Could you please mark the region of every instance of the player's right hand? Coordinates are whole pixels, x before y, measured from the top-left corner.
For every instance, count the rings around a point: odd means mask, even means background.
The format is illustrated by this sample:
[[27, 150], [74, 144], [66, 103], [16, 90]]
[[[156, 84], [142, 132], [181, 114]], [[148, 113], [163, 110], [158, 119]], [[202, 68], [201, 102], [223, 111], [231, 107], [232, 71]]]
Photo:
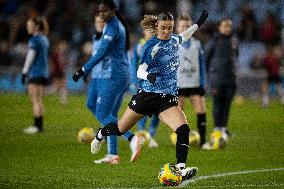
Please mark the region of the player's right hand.
[[150, 73], [147, 75], [147, 79], [148, 79], [150, 83], [154, 84], [156, 80], [156, 76], [157, 78], [156, 74]]
[[22, 74], [21, 82], [23, 86], [24, 84], [25, 86], [26, 78], [26, 74]]
[[73, 81], [77, 82], [84, 74], [84, 72], [82, 68], [81, 68], [75, 72], [72, 77]]

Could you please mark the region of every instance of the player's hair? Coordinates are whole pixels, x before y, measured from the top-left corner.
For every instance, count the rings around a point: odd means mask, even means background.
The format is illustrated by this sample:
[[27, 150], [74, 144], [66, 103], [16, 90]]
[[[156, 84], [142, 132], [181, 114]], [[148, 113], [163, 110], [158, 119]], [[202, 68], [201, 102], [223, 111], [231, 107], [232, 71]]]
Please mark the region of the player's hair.
[[225, 18], [221, 18], [217, 23], [218, 28], [220, 26], [222, 22], [227, 21], [231, 21], [233, 20], [229, 17], [223, 17]]
[[186, 14], [181, 14], [183, 15], [179, 15], [177, 19], [177, 21], [182, 21], [180, 20], [188, 21], [192, 21], [191, 17], [190, 16]]
[[143, 30], [149, 30], [152, 34], [156, 34], [157, 32], [157, 27], [158, 21], [164, 21], [169, 20], [173, 21], [174, 19], [173, 15], [171, 13], [167, 12], [163, 12], [156, 16], [154, 15], [145, 15], [140, 23]]
[[40, 31], [44, 33], [46, 35], [48, 35], [49, 31], [49, 26], [47, 20], [44, 16], [39, 16], [35, 18], [32, 18], [31, 16], [30, 20], [32, 20], [35, 24], [36, 25], [38, 26]]
[[[125, 28], [126, 36], [126, 40], [125, 49], [128, 50], [130, 49], [130, 35], [128, 26], [122, 15], [117, 11], [115, 11], [115, 14], [124, 27]], [[116, 5], [113, 0], [100, 0], [99, 3], [99, 4], [103, 4], [110, 8], [111, 10], [116, 9]]]

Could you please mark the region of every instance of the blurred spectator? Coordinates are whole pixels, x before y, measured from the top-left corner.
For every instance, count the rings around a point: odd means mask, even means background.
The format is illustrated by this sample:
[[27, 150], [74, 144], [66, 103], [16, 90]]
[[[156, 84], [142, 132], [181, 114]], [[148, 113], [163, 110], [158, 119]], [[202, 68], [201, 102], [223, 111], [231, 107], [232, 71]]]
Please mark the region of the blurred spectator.
[[68, 63], [68, 46], [66, 42], [67, 41], [62, 40], [58, 42], [57, 42], [51, 54], [51, 59], [52, 65], [51, 74], [54, 87], [55, 91], [60, 93], [60, 103], [62, 104], [66, 104], [67, 102], [67, 97], [68, 93], [66, 83], [66, 66]]
[[258, 39], [258, 33], [257, 24], [254, 12], [253, 11], [249, 5], [244, 5], [241, 9], [242, 17], [240, 25], [237, 29], [238, 34], [241, 41], [250, 41], [248, 42], [254, 41]]
[[0, 40], [0, 66], [8, 66], [12, 64], [12, 57], [9, 51], [9, 46], [7, 41], [3, 41], [1, 42]]
[[277, 44], [281, 42], [281, 24], [280, 20], [273, 14], [274, 13], [268, 12], [260, 31], [260, 37], [263, 42], [268, 45]]
[[267, 77], [265, 81], [263, 82], [262, 87], [262, 91], [263, 95], [262, 102], [263, 107], [268, 107], [269, 103], [269, 85], [275, 83], [277, 88], [278, 95], [281, 97], [281, 101], [284, 106], [284, 96], [282, 87], [281, 82], [281, 78], [282, 80], [280, 73], [281, 64], [280, 59], [282, 55], [282, 53], [281, 48], [272, 46], [268, 46], [267, 50], [263, 63], [266, 70]]

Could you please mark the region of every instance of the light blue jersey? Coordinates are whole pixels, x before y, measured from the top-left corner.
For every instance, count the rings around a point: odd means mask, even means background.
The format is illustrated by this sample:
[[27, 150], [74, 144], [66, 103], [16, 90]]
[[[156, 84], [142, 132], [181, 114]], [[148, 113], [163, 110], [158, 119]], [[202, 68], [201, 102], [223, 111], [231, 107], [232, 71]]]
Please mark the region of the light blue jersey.
[[102, 61], [101, 71], [104, 72], [104, 78], [129, 77], [129, 65], [127, 59], [127, 50], [125, 49], [126, 43], [126, 32], [124, 27], [120, 21], [115, 16], [109, 20], [104, 28], [103, 33], [100, 44], [96, 52], [83, 67], [84, 71], [87, 73], [91, 72], [94, 66], [98, 64]]
[[28, 47], [33, 49], [36, 53], [35, 59], [34, 60], [29, 71], [28, 75], [30, 79], [42, 77], [47, 78], [49, 73], [48, 70], [48, 60], [49, 46], [49, 42], [46, 36], [44, 35], [35, 35], [30, 38], [28, 42]]
[[181, 42], [181, 37], [177, 35], [172, 35], [169, 40], [161, 40], [154, 36], [149, 40], [148, 40], [144, 46], [142, 55], [141, 60], [141, 64], [146, 63], [148, 66], [147, 72], [157, 74], [157, 78], [155, 83], [151, 84], [148, 80], [139, 80], [139, 87], [146, 92], [163, 93], [165, 94], [176, 95], [178, 94], [177, 77], [177, 72], [179, 65], [179, 56], [178, 49]]
[[[110, 78], [111, 74], [110, 70], [110, 66], [109, 68], [104, 68], [108, 65], [104, 64], [103, 65], [103, 61], [100, 61], [98, 64], [93, 67], [91, 76], [93, 77], [91, 78]], [[93, 35], [92, 46], [92, 56], [94, 56], [97, 52], [101, 44], [101, 42], [102, 36], [98, 38], [97, 34], [95, 34]]]

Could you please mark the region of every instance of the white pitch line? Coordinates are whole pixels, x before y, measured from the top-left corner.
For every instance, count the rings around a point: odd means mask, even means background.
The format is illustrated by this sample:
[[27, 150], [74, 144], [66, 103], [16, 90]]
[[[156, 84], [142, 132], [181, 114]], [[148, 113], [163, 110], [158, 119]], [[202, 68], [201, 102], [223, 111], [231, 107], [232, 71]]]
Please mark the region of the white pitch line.
[[213, 175], [205, 176], [201, 176], [183, 183], [180, 185], [178, 186], [183, 187], [189, 184], [190, 183], [198, 182], [198, 181], [214, 178], [224, 177], [228, 176], [237, 175], [247, 174], [256, 173], [267, 172], [280, 171], [284, 171], [284, 168], [272, 168], [274, 169], [269, 169], [253, 170], [242, 171], [234, 172], [230, 172], [224, 173]]
[[[183, 187], [187, 187], [188, 184], [193, 183], [200, 181], [209, 179], [213, 178], [226, 177], [226, 176], [239, 175], [255, 173], [269, 172], [278, 171], [284, 171], [284, 168], [271, 168], [273, 169], [269, 169], [251, 170], [234, 172], [230, 172], [212, 175], [204, 176], [200, 176], [187, 182], [184, 182], [176, 188]], [[225, 185], [217, 186], [213, 185], [205, 186], [194, 186], [192, 187], [199, 188], [221, 188], [228, 187], [235, 188], [258, 187], [276, 187], [283, 186], [284, 184], [271, 184], [255, 185], [249, 184], [247, 185]], [[108, 187], [104, 188], [94, 188], [97, 189], [145, 189], [147, 188], [148, 189], [150, 188], [148, 187], [119, 187], [121, 188], [115, 187]], [[155, 186], [157, 187], [152, 187], [149, 189], [158, 189], [164, 188], [161, 186]], [[172, 187], [167, 187], [170, 188], [174, 188]]]

